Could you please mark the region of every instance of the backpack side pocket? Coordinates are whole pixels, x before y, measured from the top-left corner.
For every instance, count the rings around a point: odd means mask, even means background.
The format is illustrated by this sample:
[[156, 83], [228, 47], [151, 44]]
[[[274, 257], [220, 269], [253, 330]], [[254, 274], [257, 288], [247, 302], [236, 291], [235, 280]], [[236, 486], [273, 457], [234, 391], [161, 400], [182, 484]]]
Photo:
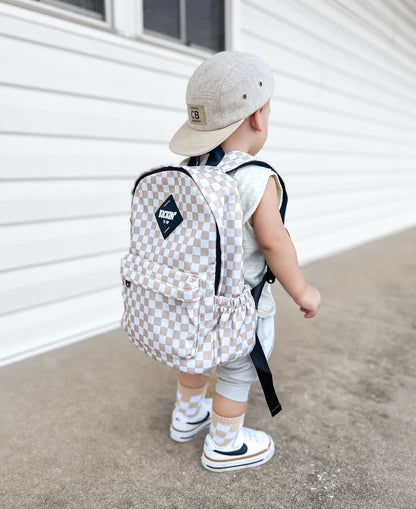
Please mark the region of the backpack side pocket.
[[257, 322], [257, 312], [255, 308], [254, 301], [248, 286], [244, 284], [244, 288], [240, 296], [231, 298], [222, 296], [214, 296], [215, 315], [217, 322], [217, 332], [220, 344], [219, 353], [220, 363], [227, 363], [239, 357], [249, 354], [254, 347], [255, 341], [255, 334]]

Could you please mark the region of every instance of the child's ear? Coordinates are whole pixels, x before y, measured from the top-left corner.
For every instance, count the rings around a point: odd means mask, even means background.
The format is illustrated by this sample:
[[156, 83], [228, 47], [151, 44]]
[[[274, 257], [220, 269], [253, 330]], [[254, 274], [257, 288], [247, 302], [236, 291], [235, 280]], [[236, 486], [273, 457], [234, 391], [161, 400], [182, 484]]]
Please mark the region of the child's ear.
[[262, 128], [260, 119], [260, 115], [263, 109], [263, 107], [253, 113], [250, 117], [250, 124], [253, 129], [258, 132], [262, 132]]

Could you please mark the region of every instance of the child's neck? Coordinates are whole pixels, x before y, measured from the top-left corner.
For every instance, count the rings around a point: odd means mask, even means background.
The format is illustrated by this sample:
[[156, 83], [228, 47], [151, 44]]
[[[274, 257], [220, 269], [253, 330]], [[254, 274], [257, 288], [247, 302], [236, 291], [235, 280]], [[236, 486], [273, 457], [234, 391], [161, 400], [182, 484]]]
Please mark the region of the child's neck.
[[259, 147], [250, 143], [250, 140], [246, 140], [239, 138], [235, 139], [234, 140], [232, 136], [220, 145], [225, 153], [233, 151], [238, 151], [246, 153], [250, 155], [255, 156], [259, 150]]
[[250, 148], [247, 143], [243, 143], [242, 140], [227, 140], [221, 144], [221, 146], [224, 152], [225, 153], [233, 151], [239, 151], [243, 152], [248, 153]]

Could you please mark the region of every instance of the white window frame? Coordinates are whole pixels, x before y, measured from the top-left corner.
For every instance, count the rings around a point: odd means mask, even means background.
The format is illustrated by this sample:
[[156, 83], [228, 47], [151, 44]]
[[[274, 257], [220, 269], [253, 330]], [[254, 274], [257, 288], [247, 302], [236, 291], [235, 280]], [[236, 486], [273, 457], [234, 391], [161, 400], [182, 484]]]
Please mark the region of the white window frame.
[[[184, 34], [181, 34], [181, 39], [177, 39], [166, 35], [154, 32], [144, 28], [143, 15], [143, 0], [135, 0], [136, 10], [136, 17], [137, 21], [135, 34], [136, 38], [144, 42], [197, 56], [208, 57], [216, 52], [207, 48], [202, 47], [195, 45], [189, 46], [185, 45]], [[234, 22], [237, 18], [235, 14], [238, 9], [239, 0], [224, 0], [224, 45], [226, 50], [230, 49], [234, 49], [236, 40], [232, 34], [236, 28]], [[183, 1], [181, 0], [181, 16], [184, 16]]]
[[70, 4], [66, 6], [63, 2], [51, 0], [42, 1], [26, 0], [2, 0], [3, 3], [6, 3], [21, 7], [44, 14], [52, 15], [58, 18], [71, 21], [96, 28], [107, 30], [112, 30], [113, 24], [113, 0], [104, 0], [105, 10], [105, 19], [101, 19], [94, 11], [90, 11], [86, 9], [79, 8]]

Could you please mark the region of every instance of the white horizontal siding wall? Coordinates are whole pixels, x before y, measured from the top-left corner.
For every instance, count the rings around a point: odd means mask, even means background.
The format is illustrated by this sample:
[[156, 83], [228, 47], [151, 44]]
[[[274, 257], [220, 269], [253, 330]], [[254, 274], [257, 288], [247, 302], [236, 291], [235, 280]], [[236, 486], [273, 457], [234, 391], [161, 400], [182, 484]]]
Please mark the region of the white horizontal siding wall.
[[[130, 190], [139, 173], [156, 165], [180, 161], [166, 148], [171, 135], [185, 119], [184, 95], [187, 79], [202, 57], [127, 38], [0, 2], [0, 363], [5, 363], [118, 326], [122, 309], [118, 268], [119, 260], [128, 248]], [[374, 0], [339, 2], [335, 0], [232, 0], [239, 27], [229, 37], [235, 48], [257, 53], [272, 65], [276, 80], [269, 139], [262, 155], [284, 176], [289, 192], [288, 226], [302, 261], [315, 259], [415, 223], [416, 153], [415, 43], [416, 11], [411, 2]], [[133, 31], [133, 19], [124, 32]]]
[[412, 225], [416, 223], [416, 3], [403, 0], [268, 0], [242, 0], [240, 48], [261, 55], [271, 66], [275, 74], [276, 88], [272, 104], [270, 135], [262, 154], [284, 177], [289, 192], [288, 227], [303, 262], [318, 258]]
[[200, 57], [121, 37], [105, 31], [76, 24], [16, 6], [0, 3], [0, 365], [119, 326], [122, 311], [119, 260], [128, 251], [130, 194], [134, 182], [141, 172], [159, 164], [178, 162], [181, 158], [170, 153], [168, 143], [173, 132], [183, 123], [186, 114], [184, 95], [187, 80], [193, 69], [202, 61]]

